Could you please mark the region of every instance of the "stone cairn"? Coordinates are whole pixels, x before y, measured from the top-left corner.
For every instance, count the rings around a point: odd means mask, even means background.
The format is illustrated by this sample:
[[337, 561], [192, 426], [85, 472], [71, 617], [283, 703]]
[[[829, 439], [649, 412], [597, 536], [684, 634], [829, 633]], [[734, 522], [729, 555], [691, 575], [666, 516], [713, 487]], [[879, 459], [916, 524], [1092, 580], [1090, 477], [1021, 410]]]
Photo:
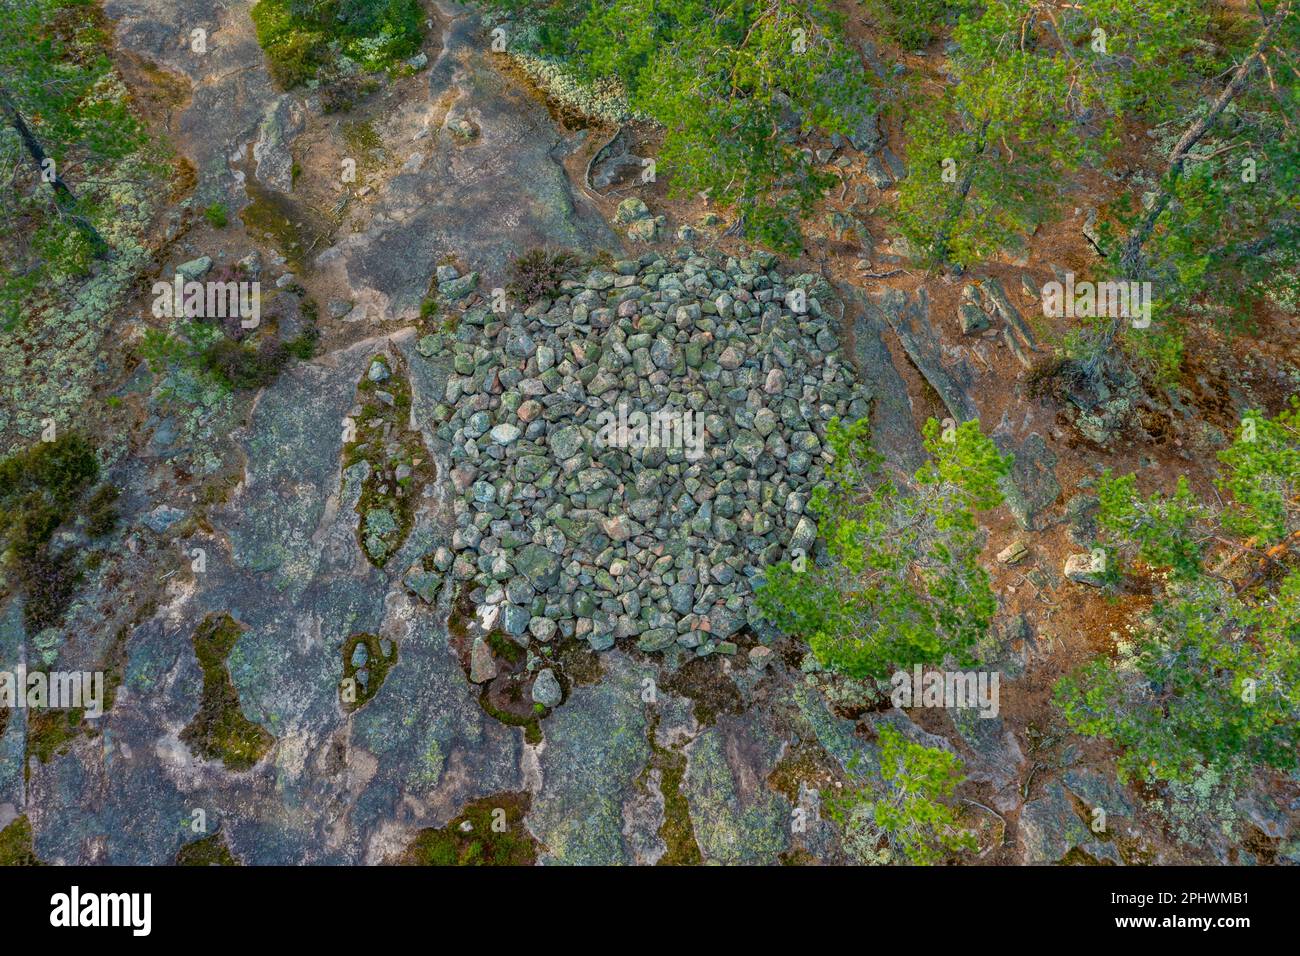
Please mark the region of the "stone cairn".
[[671, 263], [657, 253], [592, 269], [585, 277], [564, 280], [554, 296], [508, 316], [470, 307], [455, 330], [421, 342], [421, 352], [450, 355], [453, 362], [435, 432], [450, 448], [455, 527], [450, 549], [438, 549], [433, 572], [469, 585], [481, 627], [500, 630], [521, 644], [577, 638], [602, 651], [625, 639], [649, 653], [677, 646], [697, 655], [736, 653], [736, 634], [759, 623], [753, 593], [766, 565], [811, 552], [817, 533], [808, 503], [831, 455], [824, 439], [830, 419], [855, 420], [868, 415], [870, 395], [841, 353], [828, 283], [811, 273], [784, 279], [768, 254], [722, 261], [682, 249]]

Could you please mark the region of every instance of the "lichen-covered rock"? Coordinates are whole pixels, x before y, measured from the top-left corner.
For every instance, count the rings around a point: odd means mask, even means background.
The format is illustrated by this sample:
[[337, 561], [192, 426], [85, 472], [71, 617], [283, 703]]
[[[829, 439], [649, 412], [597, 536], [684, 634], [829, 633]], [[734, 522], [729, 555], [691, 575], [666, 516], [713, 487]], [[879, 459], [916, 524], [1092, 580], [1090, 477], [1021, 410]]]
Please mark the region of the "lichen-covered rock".
[[628, 229], [628, 237], [635, 241], [646, 243], [652, 243], [660, 241], [663, 235], [666, 224], [666, 217], [660, 217], [641, 219], [631, 224]]
[[1041, 530], [1043, 512], [1057, 501], [1062, 491], [1055, 473], [1057, 458], [1040, 434], [1030, 433], [1018, 446], [1013, 446], [998, 434], [994, 436], [1003, 450], [1013, 452], [1014, 458], [1011, 472], [999, 482], [1004, 494], [1007, 506], [1020, 527], [1025, 530]]
[[690, 808], [690, 814], [699, 848], [705, 861], [733, 865], [774, 863], [789, 844], [790, 801], [768, 789], [765, 782], [775, 764], [781, 745], [751, 715], [739, 720], [719, 721], [719, 725], [705, 730], [687, 747], [687, 768], [683, 786]]
[[476, 684], [481, 684], [491, 680], [497, 675], [498, 669], [492, 654], [491, 650], [482, 637], [475, 637], [471, 648], [470, 663], [470, 681]]
[[1085, 767], [1073, 767], [1063, 775], [1062, 781], [1067, 790], [1093, 809], [1102, 808], [1108, 817], [1132, 817], [1135, 811], [1134, 800], [1125, 787], [1116, 780], [1100, 771]]
[[1099, 566], [1092, 553], [1072, 554], [1066, 560], [1063, 571], [1066, 578], [1076, 583], [1096, 587], [1102, 587], [1105, 583], [1104, 568]]
[[163, 534], [184, 517], [185, 511], [166, 505], [160, 505], [143, 516], [142, 521], [149, 528], [159, 534]]
[[989, 317], [974, 303], [964, 300], [959, 306], [958, 315], [959, 323], [962, 333], [968, 335], [989, 328]]
[[[376, 196], [363, 227], [319, 254], [312, 266], [350, 290], [369, 320], [416, 320], [431, 284], [437, 263], [451, 250], [487, 278], [505, 277], [511, 261], [527, 248], [542, 247], [588, 250], [617, 249], [618, 240], [586, 196], [571, 186], [562, 163], [566, 148], [563, 131], [552, 121], [542, 99], [520, 95], [517, 78], [498, 68], [478, 15], [467, 7], [447, 6], [438, 13], [439, 49], [420, 81], [427, 84], [431, 101], [448, 102], [446, 135], [433, 136], [421, 167], [394, 176]], [[443, 304], [459, 304], [482, 292], [473, 273], [438, 285]], [[547, 97], [582, 87], [555, 75]], [[557, 73], [555, 64], [536, 64], [540, 72]], [[245, 141], [232, 133], [224, 143]]]
[[1025, 804], [1020, 815], [1019, 834], [1024, 863], [1028, 865], [1050, 864], [1059, 862], [1072, 850], [1078, 848], [1096, 860], [1108, 859], [1115, 864], [1120, 862], [1119, 854], [1111, 843], [1097, 839], [1080, 818], [1062, 785], [1054, 781], [1045, 787], [1042, 796]]
[[479, 274], [475, 271], [463, 276], [461, 276], [439, 285], [438, 290], [439, 296], [449, 302], [457, 302], [465, 298], [477, 287], [479, 280]]
[[427, 604], [435, 603], [442, 584], [443, 577], [440, 573], [417, 570], [407, 574], [405, 584]]
[[542, 787], [527, 818], [528, 828], [547, 849], [541, 862], [604, 866], [632, 861], [623, 836], [623, 807], [633, 796], [636, 782], [650, 757], [646, 719], [640, 700], [640, 682], [644, 671], [620, 659], [611, 659], [611, 666], [600, 685], [574, 687], [566, 706], [555, 711], [545, 722], [546, 746], [540, 757]]
[[635, 197], [630, 197], [620, 202], [616, 210], [615, 221], [621, 224], [628, 224], [650, 217], [649, 209], [643, 200]]
[[531, 697], [536, 703], [548, 708], [553, 708], [560, 704], [562, 697], [562, 690], [553, 670], [549, 668], [542, 668], [535, 677], [531, 692]]
[[211, 257], [206, 255], [181, 264], [176, 267], [176, 274], [187, 282], [197, 282], [207, 275], [213, 264]]

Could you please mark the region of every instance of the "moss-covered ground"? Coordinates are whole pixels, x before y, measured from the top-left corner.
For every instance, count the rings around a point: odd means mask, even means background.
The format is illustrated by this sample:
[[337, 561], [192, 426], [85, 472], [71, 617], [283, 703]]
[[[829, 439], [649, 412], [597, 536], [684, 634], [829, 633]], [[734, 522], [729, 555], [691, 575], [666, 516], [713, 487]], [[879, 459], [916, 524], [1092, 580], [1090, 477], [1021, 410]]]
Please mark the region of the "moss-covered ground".
[[230, 852], [223, 833], [220, 830], [210, 835], [186, 844], [177, 852], [176, 865], [181, 866], [237, 866], [242, 865]]
[[[375, 356], [358, 386], [357, 393], [361, 411], [354, 421], [355, 439], [344, 446], [343, 461], [345, 470], [364, 460], [369, 466], [357, 505], [359, 545], [373, 565], [381, 568], [406, 540], [414, 523], [420, 490], [433, 473], [432, 459], [424, 445], [419, 432], [410, 428], [411, 390], [403, 370], [394, 360], [384, 356]], [[370, 368], [381, 367], [388, 375], [377, 381], [370, 377]]]
[[530, 806], [530, 796], [526, 793], [503, 793], [481, 799], [466, 806], [460, 814], [442, 828], [422, 830], [408, 848], [400, 861], [406, 865], [447, 866], [523, 866], [535, 864], [538, 846], [522, 821]]
[[[656, 714], [651, 720], [648, 730], [648, 739], [651, 749], [651, 757], [646, 770], [657, 769], [660, 775], [659, 786], [664, 802], [664, 820], [659, 830], [659, 836], [665, 842], [666, 850], [657, 865], [699, 865], [702, 859], [690, 816], [688, 802], [682, 788], [687, 762], [685, 754], [678, 748], [663, 746], [657, 742], [656, 735], [659, 718]], [[645, 785], [644, 774], [640, 784]]]
[[198, 755], [211, 760], [220, 760], [230, 769], [240, 771], [252, 768], [266, 753], [275, 740], [269, 732], [246, 717], [241, 708], [238, 693], [231, 679], [226, 660], [243, 630], [228, 614], [211, 614], [195, 630], [192, 641], [203, 674], [203, 689], [198, 713], [182, 732], [181, 738]]
[[[348, 638], [342, 649], [343, 678], [340, 684], [340, 695], [344, 708], [349, 711], [355, 711], [373, 699], [383, 684], [391, 667], [397, 662], [398, 647], [394, 641], [388, 655], [383, 654], [381, 638], [370, 633], [359, 633]], [[360, 647], [366, 648], [362, 660], [354, 660]]]
[[0, 832], [0, 866], [30, 866], [43, 865], [34, 853], [32, 832], [29, 820], [25, 815], [20, 815]]

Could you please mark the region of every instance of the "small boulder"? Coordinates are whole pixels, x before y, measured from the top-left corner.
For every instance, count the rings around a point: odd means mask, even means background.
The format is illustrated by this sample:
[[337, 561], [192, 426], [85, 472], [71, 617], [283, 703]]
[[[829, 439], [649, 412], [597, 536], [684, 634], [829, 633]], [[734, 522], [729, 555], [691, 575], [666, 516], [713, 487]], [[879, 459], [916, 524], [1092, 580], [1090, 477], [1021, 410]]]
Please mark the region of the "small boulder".
[[185, 516], [185, 511], [165, 505], [160, 505], [145, 515], [143, 519], [144, 524], [157, 533], [163, 534], [174, 524]]
[[449, 302], [459, 301], [469, 295], [478, 286], [479, 275], [476, 271], [444, 283], [440, 283], [438, 289], [440, 297]]
[[562, 691], [554, 672], [549, 668], [543, 668], [537, 675], [534, 681], [531, 694], [534, 701], [548, 708], [553, 708], [561, 702], [562, 696]]
[[1017, 563], [1025, 558], [1028, 553], [1027, 547], [1023, 541], [1017, 540], [1008, 545], [1008, 546], [998, 553], [997, 560], [1001, 563], [1010, 565]]
[[508, 423], [503, 423], [492, 428], [490, 434], [493, 441], [499, 445], [509, 445], [516, 441], [521, 435], [521, 430], [515, 425]]
[[497, 675], [497, 666], [489, 647], [482, 637], [476, 637], [471, 648], [470, 663], [470, 679], [473, 683], [480, 684], [491, 680]]
[[1094, 555], [1085, 553], [1072, 555], [1066, 559], [1063, 572], [1067, 579], [1077, 583], [1095, 587], [1102, 587], [1104, 583], [1104, 561], [1100, 562], [1094, 559]]
[[196, 282], [202, 279], [211, 270], [213, 263], [211, 257], [205, 255], [177, 266], [176, 273], [186, 282]]
[[989, 318], [978, 306], [969, 301], [964, 301], [959, 305], [958, 316], [962, 333], [967, 335], [989, 328]]
[[664, 216], [659, 217], [638, 219], [628, 227], [628, 237], [633, 240], [647, 243], [658, 242], [662, 236], [666, 220]]
[[644, 201], [635, 197], [630, 197], [619, 203], [615, 217], [617, 223], [628, 224], [650, 217], [650, 212]]

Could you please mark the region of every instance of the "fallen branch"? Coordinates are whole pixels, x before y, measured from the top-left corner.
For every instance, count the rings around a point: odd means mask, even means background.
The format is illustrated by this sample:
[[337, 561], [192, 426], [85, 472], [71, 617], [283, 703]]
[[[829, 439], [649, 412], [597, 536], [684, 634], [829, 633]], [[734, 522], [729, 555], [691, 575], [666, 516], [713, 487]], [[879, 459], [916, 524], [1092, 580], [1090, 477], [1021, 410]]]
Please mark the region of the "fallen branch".
[[585, 167], [582, 184], [585, 192], [593, 199], [604, 199], [592, 186], [590, 178], [592, 167], [599, 158], [623, 132], [624, 127], [621, 123], [610, 138], [592, 154]]

